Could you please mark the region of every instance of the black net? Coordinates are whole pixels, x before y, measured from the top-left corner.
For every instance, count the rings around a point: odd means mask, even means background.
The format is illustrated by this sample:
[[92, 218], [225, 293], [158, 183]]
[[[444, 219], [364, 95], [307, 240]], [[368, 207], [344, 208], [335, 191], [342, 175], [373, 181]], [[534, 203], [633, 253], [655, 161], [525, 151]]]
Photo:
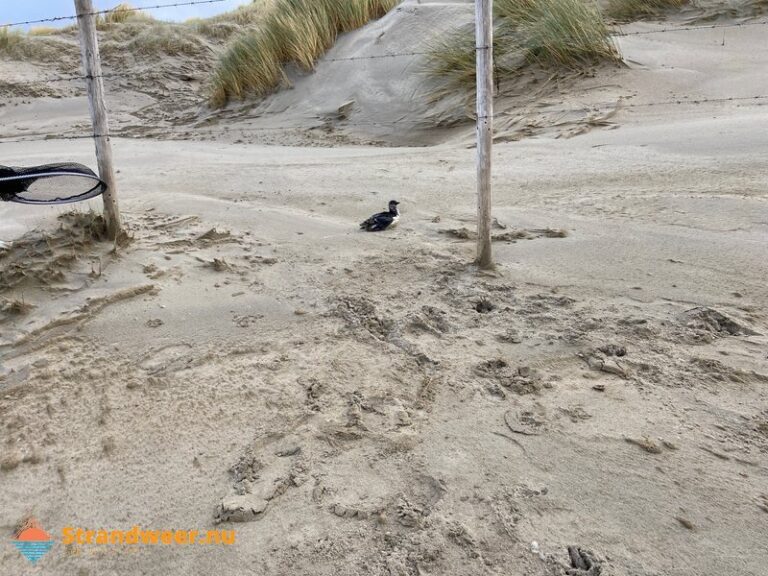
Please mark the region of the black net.
[[0, 166], [0, 200], [29, 204], [64, 204], [87, 200], [102, 194], [107, 187], [93, 171], [84, 165], [73, 163], [59, 163], [25, 168]]

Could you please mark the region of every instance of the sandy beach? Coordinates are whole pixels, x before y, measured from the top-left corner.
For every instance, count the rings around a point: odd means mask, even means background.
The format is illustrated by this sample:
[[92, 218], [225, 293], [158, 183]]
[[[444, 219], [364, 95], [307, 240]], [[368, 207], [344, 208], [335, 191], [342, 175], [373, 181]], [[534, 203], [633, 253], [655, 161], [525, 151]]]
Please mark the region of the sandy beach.
[[[617, 37], [624, 65], [605, 67], [536, 96], [509, 93], [498, 96], [493, 178], [495, 273], [482, 273], [473, 266], [476, 199], [474, 125], [462, 119], [460, 98], [432, 105], [411, 96], [423, 81], [418, 56], [358, 62], [354, 78], [336, 62], [320, 62], [314, 74], [297, 77], [291, 90], [217, 112], [202, 109], [197, 95], [206, 61], [185, 71], [193, 80], [122, 78], [107, 82], [121, 208], [131, 240], [123, 245], [93, 241], [87, 228], [100, 199], [69, 209], [0, 203], [0, 369], [0, 524], [7, 537], [30, 514], [55, 536], [65, 527], [237, 530], [233, 546], [150, 547], [77, 555], [61, 543], [33, 569], [11, 544], [0, 546], [2, 572], [48, 574], [564, 575], [569, 567], [567, 546], [579, 546], [599, 559], [603, 576], [765, 575], [768, 508], [768, 189], [768, 98], [768, 51], [758, 50], [767, 30], [757, 26]], [[0, 137], [20, 139], [89, 125], [83, 89], [44, 83], [47, 76], [77, 70], [77, 59], [49, 66], [0, 59], [0, 77], [29, 81], [27, 94], [1, 88]], [[416, 41], [472, 16], [470, 2], [407, 2], [385, 17], [341, 38], [326, 59], [419, 49]], [[26, 165], [73, 160], [95, 167], [91, 140], [0, 143], [1, 165]], [[380, 234], [364, 234], [357, 224], [392, 199], [401, 201], [400, 226]], [[626, 33], [686, 24], [676, 21], [625, 25]]]

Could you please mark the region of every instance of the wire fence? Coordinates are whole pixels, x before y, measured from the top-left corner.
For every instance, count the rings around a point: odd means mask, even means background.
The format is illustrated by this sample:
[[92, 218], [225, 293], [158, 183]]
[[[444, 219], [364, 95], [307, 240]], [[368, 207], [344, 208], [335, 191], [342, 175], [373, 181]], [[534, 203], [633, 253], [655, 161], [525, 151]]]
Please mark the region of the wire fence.
[[[626, 37], [659, 34], [672, 32], [709, 30], [721, 28], [739, 28], [751, 26], [768, 25], [768, 19], [756, 21], [733, 23], [718, 23], [707, 25], [669, 27], [657, 29], [625, 32], [619, 28], [611, 34], [615, 37]], [[433, 54], [434, 50], [414, 50], [401, 52], [343, 57], [330, 57], [324, 56], [319, 63], [323, 64], [330, 63], [353, 62], [375, 60], [385, 60], [405, 57], [428, 56]], [[127, 78], [144, 76], [144, 71], [130, 74], [122, 73], [108, 73], [96, 76], [76, 75], [54, 77], [45, 79], [44, 83], [52, 83], [76, 81], [98, 78], [110, 79], [115, 78]], [[227, 0], [195, 0], [195, 1], [148, 6], [124, 8], [119, 10], [133, 12], [145, 10], [152, 10], [172, 7], [219, 3]], [[77, 18], [77, 16], [60, 16], [47, 19], [21, 22], [0, 25], [1, 28], [47, 22], [53, 22]], [[12, 85], [26, 85], [33, 84], [33, 82], [9, 82], [0, 80], [0, 84], [7, 86]], [[114, 12], [118, 9], [105, 10], [89, 13], [89, 15], [102, 15]], [[177, 76], [188, 76], [179, 72]]]
[[[114, 78], [124, 79], [145, 78], [154, 71], [151, 70], [140, 70], [130, 73], [105, 73], [98, 75], [84, 75], [58, 76], [44, 79], [40, 81], [31, 81], [10, 82], [0, 79], [0, 87], [12, 87], [33, 86], [41, 84], [48, 84], [88, 80], [99, 78], [104, 79], [116, 79]], [[162, 76], [175, 76], [181, 78], [190, 77], [190, 74], [182, 72], [164, 71]]]
[[628, 32], [620, 31], [613, 35], [621, 37], [649, 35], [673, 32], [680, 32], [695, 31], [730, 28], [739, 28], [764, 25], [768, 24], [768, 20], [760, 20], [759, 21], [732, 23], [717, 23], [709, 25], [684, 26], [666, 27], [653, 30], [632, 31]]
[[[184, 136], [192, 132], [199, 136], [214, 136], [221, 135], [227, 131], [235, 133], [240, 137], [250, 133], [280, 132], [320, 130], [336, 127], [320, 118], [310, 118], [306, 121], [317, 120], [317, 124], [313, 126], [302, 124], [271, 126], [258, 126], [235, 128], [219, 131], [208, 130], [189, 125], [173, 128], [160, 128], [164, 140], [173, 140], [173, 136]], [[124, 131], [112, 131], [109, 135], [97, 134], [57, 134], [35, 135], [27, 138], [23, 137], [12, 139], [7, 139], [0, 137], [0, 144], [64, 140], [76, 140], [97, 138], [106, 136], [112, 138], [135, 139], [141, 139], [132, 135], [130, 130]], [[423, 120], [415, 120], [404, 119], [391, 121], [374, 121], [344, 122], [342, 127], [392, 127], [404, 125], [414, 126], [419, 125], [432, 125], [428, 122]]]
[[[110, 9], [85, 13], [81, 16], [94, 16], [105, 15], [117, 12], [123, 13], [130, 12], [135, 12], [147, 10], [154, 10], [166, 8], [190, 6], [204, 4], [214, 4], [224, 2], [227, 0], [193, 0], [193, 1], [163, 4], [150, 6], [132, 7], [123, 6]], [[0, 28], [6, 28], [24, 26], [35, 24], [52, 23], [56, 22], [77, 20], [78, 15], [68, 15], [64, 16], [58, 16], [44, 19], [24, 21], [4, 24], [0, 24]]]
[[[649, 30], [625, 32], [620, 30], [613, 34], [617, 36], [626, 36], [645, 35], [672, 32], [705, 30], [723, 28], [735, 28], [762, 25], [768, 24], [768, 19], [759, 21], [750, 21], [726, 23], [716, 23], [708, 25], [681, 26], [667, 27], [655, 30]], [[228, 0], [192, 0], [185, 2], [179, 2], [135, 7], [122, 5], [114, 8], [86, 13], [81, 16], [100, 16], [117, 12], [122, 13], [157, 10], [167, 8], [223, 3]], [[0, 24], [0, 29], [48, 23], [77, 20], [78, 15], [65, 15], [39, 19]], [[339, 58], [338, 60], [353, 60], [357, 58]], [[386, 57], [391, 55], [382, 55]]]
[[[429, 120], [415, 120], [405, 119], [390, 121], [334, 121], [321, 118], [307, 118], [304, 124], [269, 126], [230, 127], [225, 130], [210, 130], [192, 125], [186, 125], [179, 127], [163, 127], [157, 129], [162, 133], [151, 138], [162, 140], [174, 140], [174, 137], [187, 136], [191, 133], [200, 137], [219, 137], [226, 134], [242, 138], [248, 135], [276, 132], [327, 130], [367, 127], [393, 128], [400, 126], [427, 129], [450, 129], [470, 123], [474, 119], [468, 116], [464, 119], [458, 118], [449, 122], [436, 122]], [[550, 115], [576, 113], [581, 112], [608, 113], [615, 111], [670, 106], [739, 103], [745, 103], [757, 106], [768, 106], [768, 94], [755, 96], [708, 98], [680, 98], [660, 101], [633, 103], [620, 99], [615, 101], [596, 103], [582, 106], [554, 107], [541, 103], [539, 113]], [[102, 134], [82, 134], [62, 133], [60, 134], [32, 135], [28, 137], [16, 137], [0, 138], [0, 144], [51, 141], [92, 139], [106, 136]], [[148, 136], [134, 136], [130, 130], [112, 132], [108, 137], [122, 139], [146, 139]], [[504, 120], [503, 115], [499, 115], [498, 120]], [[313, 120], [317, 124], [309, 125]], [[255, 119], [265, 119], [263, 116]]]
[[[539, 102], [544, 114], [565, 114], [583, 111], [598, 111], [610, 106], [623, 109], [646, 108], [675, 105], [698, 105], [712, 103], [723, 103], [746, 102], [762, 106], [768, 99], [768, 94], [754, 96], [705, 98], [682, 98], [650, 102], [630, 103], [623, 100], [591, 104], [580, 107], [552, 107], [533, 99], [528, 104]], [[306, 120], [319, 122], [314, 127], [306, 124], [239, 128], [233, 129], [241, 134], [337, 128], [370, 127], [393, 127], [401, 125], [422, 126], [426, 128], [445, 127], [428, 120], [407, 120], [356, 122], [339, 120], [335, 123], [319, 117]], [[691, 26], [676, 26], [626, 32], [618, 28], [612, 35], [618, 37], [640, 36], [673, 32], [683, 32], [768, 25], [768, 19], [762, 20]], [[149, 71], [143, 70], [131, 73], [105, 73], [97, 76], [77, 75], [52, 77], [41, 81], [11, 82], [0, 80], [0, 86], [18, 87], [52, 83], [82, 81], [96, 78], [107, 79], [123, 79], [145, 77]], [[403, 52], [344, 57], [323, 57], [320, 64], [392, 59], [404, 57], [429, 56], [433, 50], [413, 50]], [[0, 144], [47, 141], [52, 140], [77, 140], [104, 137], [97, 134], [60, 133], [40, 135], [0, 137]], [[105, 15], [116, 12], [134, 12], [167, 8], [221, 3], [227, 0], [193, 0], [193, 1], [159, 4], [149, 6], [116, 8], [91, 12], [85, 15], [92, 16]], [[0, 25], [0, 29], [18, 26], [77, 19], [76, 14]], [[192, 125], [185, 125], [174, 135], [187, 134], [192, 130], [198, 135], [221, 135], [222, 131], [215, 132], [202, 130]], [[118, 132], [109, 135], [116, 138], [133, 138], [128, 131]], [[190, 75], [180, 72], [163, 72], [163, 75], [186, 77]], [[173, 132], [169, 133], [164, 127], [162, 136], [174, 136]], [[458, 119], [450, 123], [451, 127], [463, 122]], [[468, 115], [464, 121], [468, 122], [473, 119]]]
[[[717, 24], [687, 27], [671, 27], [654, 30], [646, 30], [626, 32], [618, 30], [611, 35], [617, 37], [626, 37], [648, 35], [673, 32], [708, 30], [722, 28], [738, 28], [751, 26], [768, 25], [768, 20], [760, 20], [762, 21], [735, 23]], [[427, 56], [434, 54], [433, 50], [413, 50], [413, 51], [344, 57], [323, 57], [320, 63], [353, 62], [371, 60], [385, 60], [404, 57]], [[55, 77], [45, 79], [45, 83], [51, 83], [75, 81], [97, 78], [126, 78], [143, 76], [143, 71], [131, 74], [121, 73], [109, 73], [96, 76], [76, 75]], [[203, 1], [161, 5], [130, 9], [131, 11], [148, 10], [167, 7], [192, 5], [203, 3], [221, 2], [226, 0], [207, 0]], [[31, 84], [31, 82], [12, 83], [0, 80], [5, 85]], [[106, 14], [114, 10], [96, 12], [92, 14]], [[60, 20], [71, 17], [58, 17], [53, 20]], [[19, 25], [25, 23], [4, 25], [0, 27]], [[187, 74], [178, 73], [179, 77]]]

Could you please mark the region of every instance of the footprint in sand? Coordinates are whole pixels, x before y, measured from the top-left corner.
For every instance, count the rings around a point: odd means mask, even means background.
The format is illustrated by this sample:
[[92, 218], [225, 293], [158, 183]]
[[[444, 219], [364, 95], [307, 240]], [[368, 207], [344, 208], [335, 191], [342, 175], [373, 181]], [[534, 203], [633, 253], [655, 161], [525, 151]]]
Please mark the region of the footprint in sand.
[[187, 366], [193, 359], [189, 354], [192, 347], [190, 344], [183, 343], [179, 344], [174, 344], [149, 352], [140, 363], [140, 367], [150, 374], [155, 374], [166, 371], [173, 368], [177, 369], [181, 369]]

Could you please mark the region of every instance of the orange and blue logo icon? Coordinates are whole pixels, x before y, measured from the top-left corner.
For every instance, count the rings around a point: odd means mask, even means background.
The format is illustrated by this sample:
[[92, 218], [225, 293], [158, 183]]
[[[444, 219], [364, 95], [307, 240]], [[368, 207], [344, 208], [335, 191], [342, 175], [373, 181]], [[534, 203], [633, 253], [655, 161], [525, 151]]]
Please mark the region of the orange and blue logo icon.
[[13, 541], [18, 550], [33, 564], [49, 552], [55, 542], [50, 535], [45, 531], [35, 519], [29, 519], [17, 530], [15, 539]]

